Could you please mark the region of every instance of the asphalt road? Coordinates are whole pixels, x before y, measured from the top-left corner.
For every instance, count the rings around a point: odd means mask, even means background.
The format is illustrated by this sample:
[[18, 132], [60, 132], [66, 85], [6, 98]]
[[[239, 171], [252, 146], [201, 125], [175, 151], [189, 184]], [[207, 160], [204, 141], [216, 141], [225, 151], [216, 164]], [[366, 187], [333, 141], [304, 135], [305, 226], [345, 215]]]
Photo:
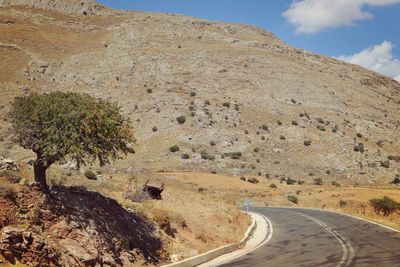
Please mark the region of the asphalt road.
[[252, 210], [268, 217], [272, 225], [273, 231], [272, 237], [268, 243], [245, 255], [221, 266], [281, 267], [302, 266], [349, 266], [400, 267], [400, 233], [388, 229], [362, 220], [334, 213], [316, 210], [280, 208], [260, 208]]

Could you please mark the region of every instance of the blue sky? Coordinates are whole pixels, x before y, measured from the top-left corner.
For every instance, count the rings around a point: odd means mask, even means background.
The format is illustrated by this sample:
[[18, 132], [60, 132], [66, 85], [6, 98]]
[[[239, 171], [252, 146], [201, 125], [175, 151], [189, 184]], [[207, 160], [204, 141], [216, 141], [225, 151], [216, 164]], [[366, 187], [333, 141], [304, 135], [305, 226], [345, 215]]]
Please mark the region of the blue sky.
[[99, 2], [117, 9], [138, 10], [153, 12], [176, 13], [207, 19], [256, 25], [273, 33], [279, 38], [292, 46], [321, 54], [338, 57], [343, 60], [369, 68], [400, 80], [400, 0], [299, 0], [295, 1], [289, 0], [124, 0], [99, 0]]

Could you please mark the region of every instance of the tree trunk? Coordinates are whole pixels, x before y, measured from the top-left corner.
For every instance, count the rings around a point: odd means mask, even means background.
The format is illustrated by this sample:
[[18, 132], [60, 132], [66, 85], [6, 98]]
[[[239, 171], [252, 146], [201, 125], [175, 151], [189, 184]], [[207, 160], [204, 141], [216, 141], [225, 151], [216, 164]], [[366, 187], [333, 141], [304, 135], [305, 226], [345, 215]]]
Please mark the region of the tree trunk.
[[48, 166], [45, 166], [39, 159], [34, 162], [34, 172], [35, 180], [38, 184], [41, 189], [47, 190], [48, 188], [46, 180], [46, 172], [48, 168]]

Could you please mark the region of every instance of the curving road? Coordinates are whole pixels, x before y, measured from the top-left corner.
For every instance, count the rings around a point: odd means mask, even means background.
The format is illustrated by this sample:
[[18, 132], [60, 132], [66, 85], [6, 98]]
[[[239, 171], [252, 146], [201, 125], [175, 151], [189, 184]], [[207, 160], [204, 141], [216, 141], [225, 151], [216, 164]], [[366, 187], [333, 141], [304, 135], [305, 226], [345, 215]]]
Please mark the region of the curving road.
[[262, 214], [270, 220], [273, 230], [271, 239], [266, 244], [251, 252], [222, 266], [280, 267], [301, 266], [313, 267], [326, 266], [349, 266], [400, 267], [400, 233], [366, 221], [335, 213], [316, 210], [281, 208], [257, 208], [252, 211]]

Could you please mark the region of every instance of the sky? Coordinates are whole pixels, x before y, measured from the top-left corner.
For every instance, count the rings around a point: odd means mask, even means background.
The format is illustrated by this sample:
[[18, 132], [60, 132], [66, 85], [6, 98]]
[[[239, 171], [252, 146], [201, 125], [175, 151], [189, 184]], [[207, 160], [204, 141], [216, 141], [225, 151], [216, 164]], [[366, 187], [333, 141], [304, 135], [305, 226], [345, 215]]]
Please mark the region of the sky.
[[309, 51], [334, 57], [351, 63], [360, 65], [388, 76], [394, 78], [400, 82], [400, 0], [98, 0], [98, 2], [117, 9], [146, 11], [151, 12], [174, 13], [207, 19], [255, 25], [271, 32], [291, 46]]

